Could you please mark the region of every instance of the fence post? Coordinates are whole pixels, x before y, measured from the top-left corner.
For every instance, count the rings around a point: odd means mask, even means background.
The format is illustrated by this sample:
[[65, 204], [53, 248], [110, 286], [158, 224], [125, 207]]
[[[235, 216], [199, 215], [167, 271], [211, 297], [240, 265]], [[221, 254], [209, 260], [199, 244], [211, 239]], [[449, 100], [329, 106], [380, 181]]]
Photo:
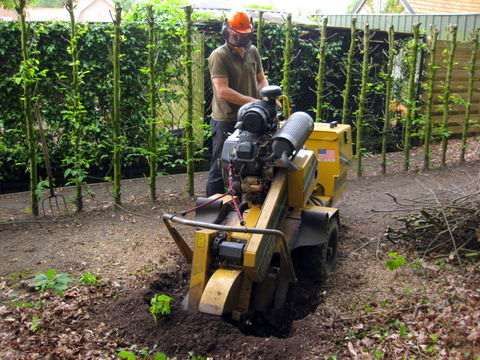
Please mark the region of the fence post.
[[155, 37], [154, 28], [155, 24], [154, 13], [152, 5], [148, 5], [146, 8], [147, 12], [148, 36], [148, 50], [149, 82], [149, 118], [148, 122], [149, 128], [149, 153], [148, 157], [149, 167], [149, 175], [150, 197], [152, 202], [156, 202], [156, 186], [157, 164], [157, 132], [156, 128], [157, 114], [157, 81], [155, 67]]
[[465, 117], [463, 126], [462, 137], [462, 144], [461, 148], [460, 161], [463, 162], [465, 161], [465, 155], [467, 147], [467, 138], [469, 126], [471, 106], [472, 102], [474, 86], [475, 69], [476, 63], [476, 58], [478, 53], [479, 43], [479, 31], [477, 28], [472, 34], [472, 43], [471, 56], [469, 64], [469, 78], [467, 94], [467, 100], [465, 108]]
[[357, 176], [360, 177], [362, 176], [362, 133], [363, 122], [365, 115], [365, 104], [367, 96], [368, 86], [369, 58], [369, 43], [370, 39], [369, 26], [367, 22], [364, 27], [363, 46], [363, 56], [361, 74], [361, 88], [359, 98], [359, 106], [357, 115], [356, 128], [356, 145], [357, 167]]
[[256, 41], [257, 39], [257, 49], [261, 57], [262, 53], [263, 49], [262, 50], [263, 40], [263, 29], [264, 21], [263, 17], [264, 11], [259, 11], [258, 14], [257, 35]]
[[31, 202], [31, 208], [33, 216], [38, 216], [39, 212], [38, 205], [38, 200], [36, 192], [38, 181], [38, 174], [36, 148], [36, 138], [33, 124], [32, 101], [32, 81], [29, 81], [28, 67], [31, 61], [28, 43], [28, 33], [26, 23], [26, 15], [25, 10], [26, 4], [26, 0], [19, 0], [15, 5], [15, 9], [18, 15], [20, 25], [21, 37], [21, 48], [22, 56], [21, 79], [23, 90], [23, 97], [22, 102], [26, 128], [26, 135], [28, 147], [29, 167], [29, 175]]
[[[281, 84], [283, 95], [288, 99], [290, 99], [290, 92], [289, 94], [290, 86], [290, 69], [292, 54], [292, 15], [288, 13], [287, 18], [285, 36], [284, 50], [283, 55], [283, 78]], [[284, 114], [288, 117], [290, 114]]]
[[186, 157], [188, 182], [187, 183], [187, 191], [190, 196], [194, 196], [194, 170], [193, 147], [193, 89], [192, 66], [192, 13], [193, 11], [191, 6], [185, 6], [186, 24], [185, 42], [186, 46], [186, 61], [187, 83], [187, 120], [185, 126]]
[[382, 135], [382, 173], [385, 174], [386, 172], [386, 155], [387, 135], [390, 125], [390, 115], [391, 117], [390, 107], [392, 88], [392, 78], [393, 62], [395, 54], [395, 34], [393, 25], [389, 27], [388, 38], [388, 42], [389, 46], [388, 53], [388, 58], [386, 74], [386, 85], [384, 119], [384, 123]]
[[319, 60], [318, 71], [317, 75], [316, 100], [316, 121], [321, 121], [323, 113], [323, 95], [324, 91], [325, 71], [326, 63], [325, 65], [326, 52], [327, 28], [328, 20], [327, 16], [322, 19], [322, 24], [320, 34], [320, 40], [318, 60]]
[[451, 37], [450, 45], [449, 47], [447, 65], [445, 83], [444, 82], [443, 101], [443, 107], [442, 130], [442, 140], [441, 147], [442, 151], [441, 160], [441, 165], [444, 166], [446, 165], [446, 155], [448, 144], [449, 133], [448, 126], [448, 116], [450, 104], [450, 91], [454, 60], [456, 48], [457, 25], [450, 25], [449, 30]]
[[430, 144], [432, 128], [432, 115], [433, 93], [433, 88], [435, 77], [437, 67], [435, 63], [436, 47], [439, 32], [437, 28], [431, 26], [430, 33], [430, 43], [428, 48], [429, 54], [429, 60], [427, 72], [427, 85], [426, 92], [427, 94], [425, 120], [424, 129], [424, 162], [423, 169], [428, 170], [430, 166]]
[[416, 23], [412, 28], [413, 36], [413, 42], [411, 47], [411, 51], [408, 62], [409, 68], [408, 90], [407, 109], [407, 113], [405, 122], [404, 141], [404, 169], [406, 172], [409, 168], [410, 158], [410, 149], [411, 145], [410, 140], [410, 128], [415, 115], [416, 105], [416, 91], [417, 87], [416, 82], [416, 74], [418, 51], [419, 33], [420, 23]]
[[120, 55], [121, 33], [121, 15], [122, 9], [119, 3], [115, 3], [115, 18], [113, 19], [114, 29], [113, 54], [113, 119], [112, 117], [113, 129], [113, 196], [115, 205], [121, 205], [121, 152], [122, 142], [120, 130]]
[[352, 80], [352, 70], [355, 51], [356, 41], [356, 19], [354, 16], [351, 21], [351, 36], [349, 49], [347, 57], [346, 70], [346, 74], [345, 87], [343, 91], [343, 99], [342, 120], [342, 124], [347, 123], [347, 119], [350, 114], [350, 96]]

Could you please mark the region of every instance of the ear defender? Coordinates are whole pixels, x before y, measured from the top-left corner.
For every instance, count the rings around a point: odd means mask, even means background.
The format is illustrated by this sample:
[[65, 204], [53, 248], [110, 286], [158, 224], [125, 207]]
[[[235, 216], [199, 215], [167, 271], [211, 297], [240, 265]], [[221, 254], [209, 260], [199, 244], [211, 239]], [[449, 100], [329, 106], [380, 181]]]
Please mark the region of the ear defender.
[[221, 34], [224, 40], [226, 41], [228, 37], [228, 23], [226, 17], [223, 22], [221, 30]]

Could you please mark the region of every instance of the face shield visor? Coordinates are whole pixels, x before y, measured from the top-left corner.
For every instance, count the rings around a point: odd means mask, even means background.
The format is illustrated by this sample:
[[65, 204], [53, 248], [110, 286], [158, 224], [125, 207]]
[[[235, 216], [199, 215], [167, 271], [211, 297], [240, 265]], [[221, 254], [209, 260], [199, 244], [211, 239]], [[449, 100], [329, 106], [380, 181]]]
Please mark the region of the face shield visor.
[[248, 49], [251, 46], [252, 42], [252, 33], [241, 33], [229, 28], [228, 31], [228, 36], [227, 41], [229, 45], [236, 47]]

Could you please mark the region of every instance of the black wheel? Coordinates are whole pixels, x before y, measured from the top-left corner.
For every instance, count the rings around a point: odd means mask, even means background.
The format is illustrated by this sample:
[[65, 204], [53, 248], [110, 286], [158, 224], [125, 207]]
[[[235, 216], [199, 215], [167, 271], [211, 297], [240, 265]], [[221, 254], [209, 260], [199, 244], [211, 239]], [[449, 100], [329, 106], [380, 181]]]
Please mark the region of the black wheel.
[[327, 272], [330, 273], [334, 271], [336, 266], [339, 231], [339, 225], [337, 219], [333, 217], [330, 221], [327, 228], [326, 237], [327, 241], [324, 247], [324, 252], [323, 261], [325, 265]]
[[333, 272], [336, 266], [339, 229], [337, 218], [332, 218], [327, 225], [319, 234], [321, 244], [314, 246], [307, 246], [296, 249], [292, 255], [298, 276], [303, 276], [314, 280], [324, 282], [327, 278], [329, 273]]

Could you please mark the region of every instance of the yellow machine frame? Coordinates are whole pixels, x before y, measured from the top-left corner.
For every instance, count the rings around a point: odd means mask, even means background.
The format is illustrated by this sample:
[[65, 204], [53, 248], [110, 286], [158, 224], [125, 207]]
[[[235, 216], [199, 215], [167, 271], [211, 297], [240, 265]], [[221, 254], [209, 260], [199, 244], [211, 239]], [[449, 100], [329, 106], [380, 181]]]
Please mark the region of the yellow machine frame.
[[[273, 280], [281, 286], [275, 290], [275, 305], [282, 306], [290, 283], [295, 281], [295, 274], [291, 263], [290, 252], [295, 245], [295, 235], [299, 225], [300, 214], [306, 210], [316, 212], [330, 221], [338, 221], [338, 209], [318, 205], [330, 205], [343, 190], [347, 172], [347, 166], [352, 158], [351, 127], [346, 125], [315, 123], [314, 129], [305, 144], [305, 150], [301, 150], [293, 160], [298, 170], [289, 172], [285, 169], [278, 169], [265, 200], [261, 206], [251, 206], [244, 214], [245, 226], [240, 226], [239, 220], [235, 217], [227, 218], [224, 225], [233, 228], [228, 233], [229, 239], [245, 242], [242, 265], [235, 267], [218, 267], [213, 270], [210, 250], [213, 240], [218, 233], [213, 225], [202, 224], [213, 229], [202, 229], [195, 232], [194, 246], [192, 251], [178, 233], [170, 226], [169, 221], [188, 223], [188, 220], [177, 220], [174, 215], [165, 215], [164, 220], [172, 236], [185, 256], [192, 264], [191, 276], [187, 304], [189, 310], [197, 310], [215, 315], [232, 314], [233, 318], [239, 319], [251, 309], [255, 284], [257, 290], [255, 303], [262, 303], [262, 292], [257, 289], [269, 289]], [[276, 274], [271, 274], [269, 270], [274, 253], [280, 254], [280, 271]], [[268, 233], [253, 233], [255, 229], [282, 229], [272, 230]], [[321, 201], [321, 204], [309, 203], [312, 196]], [[289, 217], [285, 217], [285, 209], [292, 209]]]

